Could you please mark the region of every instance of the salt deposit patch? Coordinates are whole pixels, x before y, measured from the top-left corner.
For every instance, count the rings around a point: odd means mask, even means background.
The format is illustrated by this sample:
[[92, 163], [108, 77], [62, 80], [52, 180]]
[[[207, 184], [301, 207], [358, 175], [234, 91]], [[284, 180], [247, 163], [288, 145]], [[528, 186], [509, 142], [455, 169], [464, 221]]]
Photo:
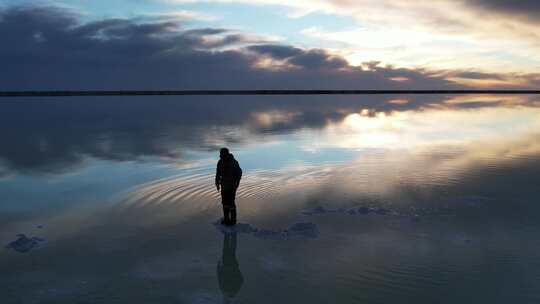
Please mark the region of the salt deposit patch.
[[223, 233], [241, 233], [250, 234], [259, 239], [281, 240], [298, 239], [313, 239], [319, 237], [319, 232], [317, 227], [314, 223], [304, 222], [295, 223], [286, 229], [270, 230], [271, 229], [258, 228], [246, 223], [241, 223], [231, 226], [222, 225], [219, 220], [214, 222], [214, 226]]
[[41, 238], [35, 237], [28, 237], [24, 234], [18, 234], [16, 240], [11, 242], [7, 245], [6, 246], [7, 249], [12, 249], [16, 251], [21, 253], [25, 253], [40, 246], [45, 240]]

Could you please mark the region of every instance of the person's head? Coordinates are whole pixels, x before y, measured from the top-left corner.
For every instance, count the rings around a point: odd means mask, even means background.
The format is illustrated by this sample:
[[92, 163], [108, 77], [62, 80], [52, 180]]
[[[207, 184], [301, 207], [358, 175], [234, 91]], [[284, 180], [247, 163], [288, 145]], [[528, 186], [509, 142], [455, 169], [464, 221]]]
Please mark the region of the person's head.
[[221, 148], [220, 151], [220, 158], [224, 158], [228, 156], [229, 155], [229, 151], [228, 148]]

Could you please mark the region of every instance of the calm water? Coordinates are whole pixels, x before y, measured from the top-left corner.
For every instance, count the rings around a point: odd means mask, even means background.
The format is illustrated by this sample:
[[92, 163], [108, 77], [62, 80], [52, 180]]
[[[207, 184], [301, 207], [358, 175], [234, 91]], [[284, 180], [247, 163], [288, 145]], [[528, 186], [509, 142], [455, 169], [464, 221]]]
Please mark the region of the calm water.
[[[276, 97], [88, 98], [4, 100], [0, 103], [0, 286], [1, 303], [337, 303], [540, 303], [540, 98], [521, 96], [412, 96], [395, 98], [357, 96], [353, 97]], [[213, 223], [221, 217], [221, 205], [212, 181], [219, 147], [229, 146], [245, 172], [237, 198], [241, 224], [235, 231], [224, 231]], [[27, 236], [13, 246], [18, 234]]]

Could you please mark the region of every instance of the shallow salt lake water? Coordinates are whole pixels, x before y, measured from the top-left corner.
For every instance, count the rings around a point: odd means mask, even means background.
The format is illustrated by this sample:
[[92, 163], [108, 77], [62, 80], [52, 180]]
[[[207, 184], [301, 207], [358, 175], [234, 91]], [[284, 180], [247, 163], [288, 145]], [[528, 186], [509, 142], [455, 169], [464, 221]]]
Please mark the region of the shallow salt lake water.
[[[17, 99], [0, 102], [0, 249], [0, 303], [487, 303], [536, 303], [540, 301], [540, 110], [537, 96], [417, 96], [387, 97], [358, 96], [350, 97], [207, 97]], [[245, 171], [237, 197], [239, 223], [235, 229], [226, 229], [215, 223], [221, 216], [220, 198], [213, 185], [218, 149], [227, 145]]]

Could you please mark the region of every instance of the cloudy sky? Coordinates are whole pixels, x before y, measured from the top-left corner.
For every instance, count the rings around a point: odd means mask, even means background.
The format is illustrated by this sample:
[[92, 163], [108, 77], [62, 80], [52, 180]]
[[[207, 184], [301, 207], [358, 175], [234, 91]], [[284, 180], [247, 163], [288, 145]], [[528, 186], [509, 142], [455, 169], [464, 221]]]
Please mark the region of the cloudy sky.
[[299, 88], [334, 89], [437, 89], [460, 88], [539, 88], [540, 79], [540, 2], [529, 0], [508, 1], [498, 0], [439, 0], [435, 1], [381, 0], [205, 0], [113, 0], [73, 1], [0, 0], [0, 36], [5, 42], [0, 52], [0, 63], [7, 72], [0, 75], [0, 90], [35, 89], [295, 89]]

